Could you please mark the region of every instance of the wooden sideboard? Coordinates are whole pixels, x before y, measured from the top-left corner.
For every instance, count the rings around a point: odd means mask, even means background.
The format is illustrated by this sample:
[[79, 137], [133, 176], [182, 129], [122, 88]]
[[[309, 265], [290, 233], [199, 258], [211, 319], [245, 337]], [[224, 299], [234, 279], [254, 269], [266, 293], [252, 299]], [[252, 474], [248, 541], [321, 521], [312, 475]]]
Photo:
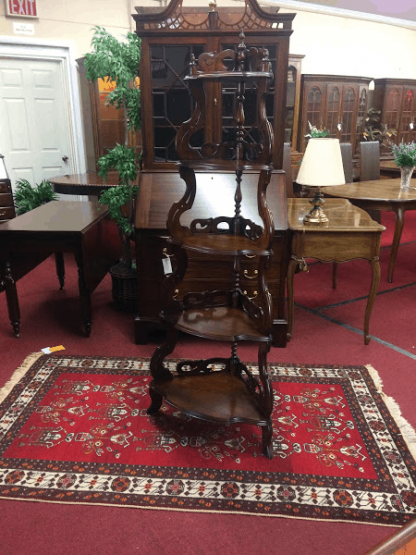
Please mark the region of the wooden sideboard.
[[[164, 250], [167, 246], [166, 220], [168, 211], [172, 204], [181, 198], [185, 189], [185, 184], [177, 172], [142, 172], [136, 212], [135, 241], [138, 281], [138, 312], [135, 318], [135, 340], [137, 344], [146, 343], [150, 328], [160, 327], [159, 313], [162, 308], [161, 295], [161, 287], [164, 277], [162, 260], [166, 257]], [[275, 229], [272, 262], [266, 277], [273, 302], [273, 346], [282, 347], [286, 346], [287, 323], [285, 312], [285, 283], [288, 261], [287, 207], [285, 188], [285, 173], [276, 171], [268, 188], [267, 197], [268, 206], [273, 215]], [[229, 288], [233, 278], [232, 259], [224, 256], [214, 260], [196, 252], [189, 260], [185, 278], [176, 292], [179, 298], [186, 292]], [[187, 217], [192, 219], [206, 216], [215, 212], [222, 213], [233, 212], [234, 206], [235, 174], [206, 173], [197, 200]], [[243, 181], [243, 198], [242, 215], [254, 221], [258, 220], [256, 195], [258, 174], [245, 174]], [[257, 289], [256, 259], [245, 258], [241, 271], [240, 285], [242, 290], [247, 292], [248, 297], [255, 298]]]

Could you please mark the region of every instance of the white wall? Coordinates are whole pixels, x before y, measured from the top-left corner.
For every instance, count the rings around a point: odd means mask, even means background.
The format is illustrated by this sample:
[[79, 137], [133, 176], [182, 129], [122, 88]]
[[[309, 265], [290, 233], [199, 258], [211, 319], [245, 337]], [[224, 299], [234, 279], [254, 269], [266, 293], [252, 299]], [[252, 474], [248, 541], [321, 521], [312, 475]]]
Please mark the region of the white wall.
[[81, 57], [91, 50], [91, 39], [93, 35], [93, 27], [99, 25], [118, 38], [125, 36], [127, 32], [134, 28], [134, 21], [131, 17], [131, 0], [37, 0], [38, 19], [27, 19], [15, 17], [9, 17], [5, 15], [5, 0], [0, 3], [0, 35], [16, 36], [13, 29], [13, 22], [33, 24], [35, 32], [32, 38], [43, 39], [73, 41], [75, 57]]
[[[306, 54], [302, 64], [302, 73], [361, 76], [378, 78], [382, 77], [416, 79], [416, 31], [391, 25], [341, 17], [298, 11], [293, 22], [294, 31], [290, 40], [290, 52], [294, 54]], [[291, 11], [281, 9], [282, 14]]]

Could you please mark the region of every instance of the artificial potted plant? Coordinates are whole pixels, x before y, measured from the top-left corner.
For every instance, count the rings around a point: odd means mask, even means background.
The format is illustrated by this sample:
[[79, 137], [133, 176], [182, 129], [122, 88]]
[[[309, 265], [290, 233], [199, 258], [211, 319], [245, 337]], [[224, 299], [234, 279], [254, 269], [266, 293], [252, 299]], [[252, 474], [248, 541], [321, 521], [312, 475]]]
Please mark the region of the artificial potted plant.
[[109, 271], [113, 279], [113, 297], [117, 307], [123, 309], [134, 308], [134, 300], [136, 296], [136, 273], [135, 264], [131, 254], [131, 240], [133, 232], [134, 205], [138, 190], [135, 184], [139, 171], [140, 154], [135, 152], [129, 141], [130, 131], [137, 132], [141, 127], [141, 112], [140, 91], [138, 84], [141, 39], [135, 33], [127, 33], [125, 42], [119, 41], [103, 28], [96, 26], [92, 42], [93, 52], [85, 54], [86, 77], [93, 81], [100, 79], [113, 81], [116, 85], [106, 98], [106, 103], [122, 110], [126, 122], [124, 144], [118, 144], [98, 160], [98, 175], [106, 179], [110, 170], [117, 170], [119, 177], [119, 186], [109, 188], [100, 195], [99, 202], [109, 208], [110, 215], [117, 223], [122, 249], [122, 253], [119, 263]]
[[413, 141], [409, 143], [404, 143], [403, 141], [398, 145], [392, 143], [392, 150], [395, 162], [401, 171], [401, 189], [406, 191], [410, 189], [410, 184], [413, 172], [416, 166], [416, 143]]
[[59, 199], [59, 196], [54, 191], [51, 183], [46, 180], [41, 181], [41, 183], [37, 184], [33, 187], [26, 179], [19, 179], [16, 184], [16, 190], [14, 194], [14, 200], [16, 207], [17, 215], [21, 215], [34, 209], [50, 201]]

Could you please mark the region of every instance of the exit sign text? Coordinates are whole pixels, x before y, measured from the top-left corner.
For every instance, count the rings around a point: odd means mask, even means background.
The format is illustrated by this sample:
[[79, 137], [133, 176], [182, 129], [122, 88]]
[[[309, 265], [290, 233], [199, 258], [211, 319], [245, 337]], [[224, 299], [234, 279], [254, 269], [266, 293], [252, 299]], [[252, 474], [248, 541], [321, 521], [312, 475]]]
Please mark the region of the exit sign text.
[[37, 12], [36, 0], [7, 0], [7, 15], [17, 17], [34, 18], [38, 17]]

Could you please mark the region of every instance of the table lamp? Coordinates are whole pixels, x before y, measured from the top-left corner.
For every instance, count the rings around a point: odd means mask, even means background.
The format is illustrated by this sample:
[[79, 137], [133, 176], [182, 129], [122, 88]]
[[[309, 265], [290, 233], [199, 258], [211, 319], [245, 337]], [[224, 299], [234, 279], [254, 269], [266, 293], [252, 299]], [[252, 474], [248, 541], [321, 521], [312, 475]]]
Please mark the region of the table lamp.
[[346, 183], [339, 140], [331, 138], [311, 138], [308, 143], [302, 161], [296, 181], [299, 184], [316, 188], [314, 196], [310, 201], [313, 206], [309, 213], [304, 217], [303, 222], [313, 224], [326, 223], [329, 221], [322, 208], [322, 204], [325, 202], [320, 191], [320, 187], [340, 185]]

